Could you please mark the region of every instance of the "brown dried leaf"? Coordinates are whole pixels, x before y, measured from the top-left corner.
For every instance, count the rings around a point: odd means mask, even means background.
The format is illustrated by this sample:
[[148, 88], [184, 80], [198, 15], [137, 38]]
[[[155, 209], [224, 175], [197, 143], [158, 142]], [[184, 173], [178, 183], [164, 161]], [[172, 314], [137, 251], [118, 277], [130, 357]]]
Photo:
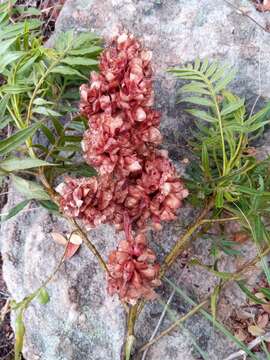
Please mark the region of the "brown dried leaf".
[[0, 323], [3, 322], [5, 317], [9, 311], [10, 307], [10, 299], [8, 299], [4, 305], [0, 310]]
[[246, 242], [249, 238], [248, 234], [244, 232], [240, 232], [242, 231], [238, 232], [237, 232], [233, 234], [233, 241], [234, 241], [241, 244], [242, 243]]
[[263, 305], [262, 306], [263, 310], [269, 314], [270, 314], [270, 303]]
[[51, 235], [54, 241], [59, 244], [62, 245], [66, 245], [67, 241], [66, 237], [62, 234], [57, 232], [52, 232]]
[[252, 311], [250, 311], [242, 309], [238, 309], [236, 312], [237, 319], [242, 320], [246, 320], [255, 318], [254, 317], [254, 312]]
[[269, 321], [269, 315], [266, 313], [263, 314], [258, 316], [257, 324], [260, 328], [264, 329], [267, 325]]
[[265, 299], [265, 295], [261, 292], [257, 292], [256, 294], [255, 292], [255, 296], [259, 299], [264, 300]]
[[252, 335], [256, 337], [259, 336], [263, 335], [266, 332], [263, 329], [256, 325], [252, 325], [248, 326], [248, 332]]
[[234, 335], [241, 341], [245, 341], [246, 337], [247, 339], [248, 334], [244, 331], [241, 329], [237, 329], [237, 330]]

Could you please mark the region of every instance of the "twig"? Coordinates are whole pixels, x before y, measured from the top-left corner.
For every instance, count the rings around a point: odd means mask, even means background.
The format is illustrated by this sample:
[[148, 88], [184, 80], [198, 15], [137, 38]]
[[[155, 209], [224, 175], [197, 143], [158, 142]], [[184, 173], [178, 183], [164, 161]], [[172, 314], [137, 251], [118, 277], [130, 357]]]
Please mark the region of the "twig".
[[258, 22], [254, 18], [244, 11], [238, 7], [234, 5], [234, 4], [227, 0], [224, 0], [224, 2], [228, 4], [230, 7], [234, 8], [237, 12], [251, 20], [253, 22], [260, 28], [264, 31], [268, 33], [270, 32], [267, 28]]
[[[270, 332], [269, 332], [265, 334], [256, 338], [250, 342], [247, 346], [250, 350], [252, 349], [263, 341], [266, 340], [266, 341], [270, 341]], [[242, 356], [245, 356], [246, 354], [244, 350], [240, 350], [232, 354], [223, 360], [232, 360], [238, 358]]]
[[221, 223], [229, 221], [234, 221], [239, 220], [239, 217], [228, 217], [228, 218], [212, 219], [208, 219], [202, 220], [201, 224], [212, 223]]
[[192, 225], [188, 227], [187, 231], [182, 235], [176, 243], [175, 245], [166, 257], [163, 264], [160, 273], [161, 278], [164, 274], [171, 266], [175, 261], [177, 257], [181, 254], [188, 244], [190, 240], [190, 238], [193, 234], [202, 224], [205, 219], [205, 218], [213, 207], [214, 205], [214, 200], [215, 199], [211, 198], [204, 208], [195, 221]]
[[171, 294], [164, 308], [157, 324], [147, 344], [149, 345], [144, 348], [141, 348], [139, 352], [141, 352], [144, 350], [141, 360], [145, 360], [148, 350], [149, 346], [153, 343], [158, 340], [156, 336], [156, 335], [161, 324], [166, 314], [168, 306], [169, 306], [175, 294], [175, 289], [174, 289]]
[[7, 299], [3, 307], [1, 308], [0, 313], [0, 325], [4, 320], [4, 319], [9, 312], [10, 310], [10, 299]]
[[70, 223], [73, 224], [77, 231], [79, 233], [83, 240], [85, 244], [93, 254], [98, 260], [100, 265], [105, 272], [109, 273], [106, 262], [98, 251], [94, 244], [90, 241], [88, 237], [77, 222], [76, 220], [69, 218], [67, 218]]

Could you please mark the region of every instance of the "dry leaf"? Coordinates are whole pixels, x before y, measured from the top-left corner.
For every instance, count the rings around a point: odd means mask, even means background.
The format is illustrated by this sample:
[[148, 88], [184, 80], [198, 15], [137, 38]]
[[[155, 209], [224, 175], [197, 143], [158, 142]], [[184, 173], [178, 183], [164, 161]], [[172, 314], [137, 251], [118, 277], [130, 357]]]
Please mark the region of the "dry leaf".
[[237, 232], [233, 234], [233, 241], [234, 241], [241, 244], [242, 243], [246, 242], [249, 238], [248, 234], [244, 232]]
[[10, 307], [10, 299], [8, 299], [5, 303], [5, 305], [1, 308], [0, 313], [0, 322], [3, 322], [5, 317], [9, 311]]
[[260, 328], [264, 329], [267, 325], [269, 321], [269, 315], [266, 313], [263, 314], [258, 316], [257, 324]]
[[262, 4], [260, 4], [256, 5], [257, 10], [262, 12], [269, 11], [270, 11], [270, 0], [264, 0]]
[[252, 325], [248, 326], [248, 332], [252, 335], [256, 337], [259, 336], [263, 335], [266, 332], [263, 329], [256, 325]]
[[[56, 232], [52, 232], [51, 235], [55, 242], [61, 245], [67, 246], [67, 248], [65, 254], [64, 259], [68, 259], [72, 257], [75, 254], [82, 243], [82, 239], [78, 234], [74, 233], [70, 236], [69, 241], [63, 234]], [[68, 241], [68, 246], [67, 244]]]
[[262, 306], [263, 310], [269, 314], [270, 314], [270, 303], [263, 305]]
[[237, 318], [241, 320], [254, 319], [254, 313], [249, 311], [245, 311], [244, 309], [238, 309], [237, 311], [236, 309], [236, 314]]
[[74, 255], [77, 251], [79, 249], [80, 245], [77, 245], [69, 242], [67, 246], [65, 254], [64, 259], [69, 259], [74, 256]]
[[248, 334], [241, 329], [237, 329], [237, 330], [234, 335], [241, 341], [245, 341], [246, 337], [247, 339]]
[[71, 243], [77, 245], [81, 245], [83, 241], [80, 235], [76, 234], [77, 233], [72, 233], [72, 234], [69, 240], [70, 242]]
[[66, 237], [62, 234], [57, 232], [52, 232], [51, 235], [54, 241], [59, 244], [62, 245], [66, 245], [67, 241]]
[[244, 154], [251, 156], [255, 156], [254, 157], [257, 155], [258, 151], [255, 147], [248, 147], [248, 148], [244, 150]]
[[259, 299], [264, 300], [265, 299], [265, 295], [263, 293], [259, 292], [258, 292], [254, 294], [256, 295], [255, 296]]

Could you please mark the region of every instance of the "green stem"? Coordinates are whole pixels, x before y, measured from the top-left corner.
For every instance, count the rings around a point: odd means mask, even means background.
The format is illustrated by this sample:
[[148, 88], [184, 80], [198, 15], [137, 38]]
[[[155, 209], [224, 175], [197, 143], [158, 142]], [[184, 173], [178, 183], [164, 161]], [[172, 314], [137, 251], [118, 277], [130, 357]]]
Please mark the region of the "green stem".
[[45, 72], [40, 79], [37, 84], [34, 90], [31, 98], [29, 104], [26, 119], [26, 124], [28, 127], [30, 119], [32, 113], [32, 109], [33, 103], [38, 92], [44, 81], [54, 67], [58, 64], [60, 60], [58, 59], [52, 63]]
[[223, 175], [227, 174], [226, 173], [227, 158], [226, 153], [224, 137], [222, 121], [221, 113], [220, 112], [219, 107], [214, 90], [210, 82], [207, 77], [204, 76], [204, 79], [207, 84], [212, 97], [214, 101], [216, 115], [218, 119], [219, 128], [221, 137], [221, 141], [223, 158]]

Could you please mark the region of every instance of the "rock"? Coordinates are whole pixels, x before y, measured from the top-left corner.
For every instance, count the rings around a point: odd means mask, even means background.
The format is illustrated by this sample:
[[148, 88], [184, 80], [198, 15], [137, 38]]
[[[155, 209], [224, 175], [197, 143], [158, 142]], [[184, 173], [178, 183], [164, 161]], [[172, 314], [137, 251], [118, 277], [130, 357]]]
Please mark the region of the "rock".
[[[46, 306], [34, 301], [26, 312], [26, 344], [24, 354], [26, 359], [33, 360], [33, 358], [45, 360], [75, 359], [86, 359], [91, 353], [91, 359], [119, 359], [125, 328], [125, 321], [123, 310], [117, 299], [107, 296], [105, 277], [99, 266], [87, 249], [83, 245], [76, 256], [65, 263], [47, 287], [51, 300]], [[25, 296], [34, 291], [52, 274], [59, 262], [64, 252], [64, 247], [54, 242], [50, 234], [53, 231], [61, 232], [70, 230], [64, 220], [54, 218], [41, 208], [37, 209], [34, 203], [15, 218], [17, 219], [6, 222], [1, 229], [2, 250], [4, 265], [3, 269], [5, 281], [13, 298], [20, 300]], [[103, 226], [96, 234], [95, 230], [90, 234], [93, 239], [98, 237], [98, 248], [105, 256], [116, 242], [116, 237], [108, 226]], [[9, 197], [7, 207], [11, 207], [21, 199], [14, 192]]]
[[[81, 31], [93, 30], [108, 39], [120, 29], [126, 29], [142, 39], [146, 46], [153, 50], [153, 62], [155, 74], [156, 107], [162, 111], [162, 131], [165, 137], [164, 144], [177, 164], [188, 152], [186, 145], [191, 121], [183, 112], [183, 107], [175, 105], [178, 83], [166, 72], [167, 68], [194, 60], [196, 57], [214, 59], [234, 66], [238, 73], [233, 86], [237, 94], [244, 95], [251, 105], [259, 94], [270, 98], [269, 45], [269, 35], [248, 18], [239, 14], [223, 1], [167, 0], [67, 0], [57, 23], [55, 37], [58, 33], [72, 28]], [[125, 331], [125, 313], [118, 300], [107, 296], [105, 278], [96, 261], [83, 245], [77, 255], [63, 265], [48, 287], [51, 301], [45, 306], [34, 301], [26, 312], [26, 336], [24, 354], [26, 360], [80, 360], [84, 359], [99, 360], [119, 360]], [[52, 241], [50, 231], [70, 231], [65, 221], [54, 217], [32, 204], [18, 216], [2, 225], [0, 240], [4, 264], [4, 276], [11, 296], [18, 300], [36, 289], [53, 271], [61, 257], [64, 248]], [[210, 360], [221, 360], [235, 350], [234, 346], [218, 332], [213, 331], [212, 325], [199, 314], [189, 319], [182, 329], [174, 332], [151, 347], [147, 355], [148, 360], [158, 359], [191, 360], [200, 358], [195, 349], [199, 347], [207, 353]], [[199, 301], [206, 297], [217, 283], [217, 279], [198, 267], [187, 267], [182, 271], [181, 260], [169, 275], [191, 296]], [[157, 250], [160, 258], [174, 244], [183, 228], [194, 216], [194, 211], [188, 207], [182, 209], [176, 222], [165, 226], [159, 234], [150, 234], [151, 246]], [[136, 327], [137, 347], [142, 346], [152, 333], [164, 308], [164, 303], [154, 302], [147, 305]], [[103, 226], [91, 232], [90, 237], [105, 257], [117, 242], [117, 236], [109, 226]], [[223, 315], [229, 313], [235, 303], [245, 299], [237, 287], [232, 290], [226, 289], [222, 303]], [[245, 7], [246, 12], [264, 26], [270, 19], [270, 14], [257, 13], [249, 1], [238, 1], [233, 3]], [[186, 313], [190, 308], [179, 295], [174, 295], [170, 315], [174, 318]], [[200, 238], [194, 245], [193, 253], [206, 262], [209, 257], [210, 242]], [[21, 200], [11, 188], [4, 212]], [[158, 291], [163, 301], [167, 300], [172, 290], [166, 284]], [[222, 261], [224, 271], [234, 270], [230, 261], [225, 255]], [[160, 330], [164, 329], [172, 322], [166, 318], [161, 325]], [[247, 245], [246, 258], [252, 256], [253, 248]]]

